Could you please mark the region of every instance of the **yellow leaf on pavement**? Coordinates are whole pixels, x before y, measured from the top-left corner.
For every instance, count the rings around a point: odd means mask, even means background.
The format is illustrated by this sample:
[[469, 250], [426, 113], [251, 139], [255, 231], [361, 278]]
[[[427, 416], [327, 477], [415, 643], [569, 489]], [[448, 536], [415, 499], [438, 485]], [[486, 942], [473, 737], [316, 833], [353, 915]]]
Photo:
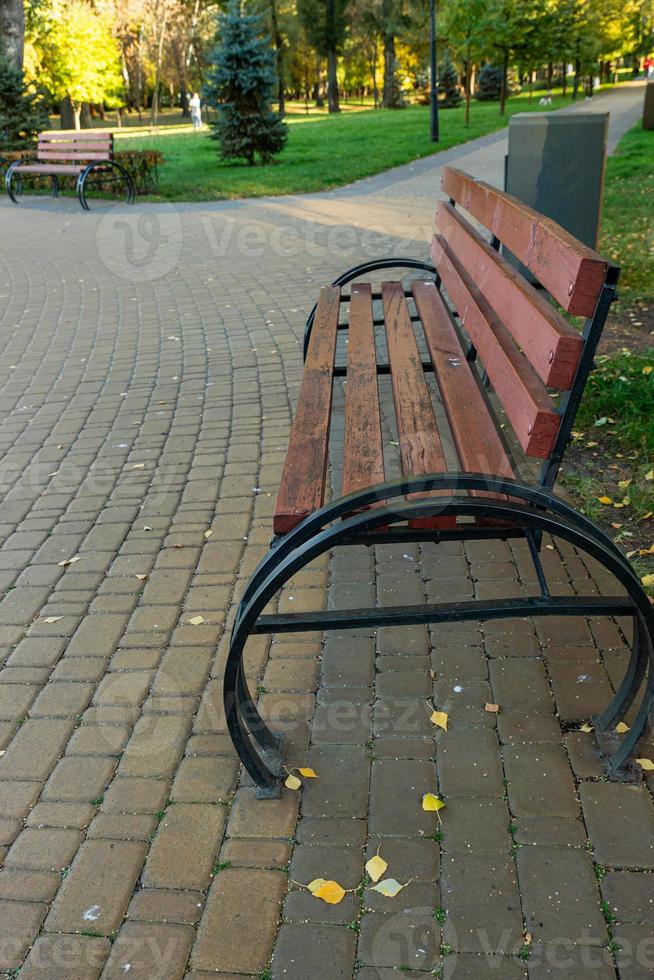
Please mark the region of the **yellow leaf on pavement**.
[[581, 726], [580, 727], [580, 731], [587, 733], [591, 733], [593, 730], [593, 726], [588, 723], [586, 723]]
[[204, 535], [205, 539], [209, 539], [212, 536], [213, 532], [211, 529], [208, 529], [208, 530], [204, 532]]
[[77, 562], [81, 560], [81, 556], [76, 556], [69, 559], [62, 560], [58, 564], [59, 567], [66, 567]]
[[206, 620], [200, 615], [187, 619], [188, 623], [195, 626], [200, 625]]
[[51, 624], [55, 623], [59, 621], [64, 617], [60, 616], [49, 616], [45, 618], [41, 621], [47, 624]]
[[436, 812], [445, 806], [444, 802], [435, 795], [431, 793], [424, 793], [422, 800], [422, 806], [423, 810], [428, 811]]
[[300, 779], [296, 776], [290, 773], [285, 781], [286, 787], [292, 790], [298, 790], [302, 784]]
[[643, 770], [648, 771], [654, 771], [654, 762], [647, 758], [639, 758], [635, 760], [640, 766]]
[[393, 878], [387, 878], [370, 888], [386, 897], [394, 897], [402, 890], [406, 887]]
[[630, 730], [629, 726], [623, 722], [619, 722], [616, 726], [616, 732], [619, 734], [624, 734]]
[[136, 578], [141, 581], [147, 580], [148, 576], [147, 574], [136, 574]]
[[602, 496], [598, 498], [599, 502], [605, 505], [608, 505], [614, 502], [612, 500], [610, 497], [606, 496]]
[[322, 878], [317, 878], [312, 881], [306, 886], [312, 894], [326, 883], [326, 879]]
[[438, 711], [434, 710], [430, 717], [431, 722], [436, 726], [441, 728], [445, 731], [447, 731], [448, 718], [448, 714], [443, 711]]
[[485, 711], [489, 713], [499, 713], [499, 708], [500, 708], [499, 704], [493, 703], [485, 703]]
[[321, 899], [328, 904], [339, 904], [345, 896], [346, 892], [338, 882], [331, 880], [327, 880], [318, 888], [312, 892], [314, 896]]
[[312, 768], [306, 767], [302, 767], [297, 770], [304, 778], [317, 778], [317, 774]]
[[386, 861], [378, 855], [376, 855], [368, 861], [365, 866], [365, 869], [372, 881], [377, 882], [387, 869], [388, 866]]

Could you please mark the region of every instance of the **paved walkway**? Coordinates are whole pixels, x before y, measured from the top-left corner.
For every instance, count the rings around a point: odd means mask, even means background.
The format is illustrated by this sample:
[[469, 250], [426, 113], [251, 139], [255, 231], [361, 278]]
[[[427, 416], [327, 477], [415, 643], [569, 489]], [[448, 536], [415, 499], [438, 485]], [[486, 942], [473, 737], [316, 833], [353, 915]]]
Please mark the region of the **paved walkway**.
[[[654, 966], [654, 817], [650, 787], [603, 781], [591, 737], [577, 723], [606, 702], [625, 665], [624, 640], [615, 623], [579, 621], [387, 630], [377, 634], [259, 639], [247, 651], [247, 671], [268, 713], [289, 730], [292, 760], [312, 765], [320, 776], [299, 794], [286, 791], [279, 802], [256, 802], [225, 734], [219, 689], [230, 619], [248, 576], [270, 538], [270, 519], [300, 373], [299, 341], [305, 314], [319, 284], [362, 256], [402, 252], [424, 256], [441, 164], [452, 159], [479, 174], [500, 163], [502, 133], [334, 193], [285, 199], [81, 213], [72, 201], [32, 201], [19, 208], [0, 203], [0, 415], [1, 483], [0, 634], [0, 971], [22, 979], [271, 977], [275, 980], [414, 977], [607, 980], [648, 978]], [[352, 552], [304, 572], [281, 597], [282, 608], [318, 608], [323, 604], [520, 593], [532, 583], [523, 549], [478, 544]], [[329, 907], [295, 885], [323, 876], [358, 889], [365, 859], [378, 851], [405, 888], [395, 899], [357, 889]], [[561, 593], [606, 586], [598, 571], [568, 548], [546, 549], [547, 568]], [[626, 88], [595, 103], [613, 109], [613, 133], [626, 128], [641, 90]], [[450, 731], [435, 740], [424, 704], [431, 697], [450, 710]], [[424, 789], [438, 790], [447, 802], [442, 825], [418, 806]], [[488, 700], [502, 705], [498, 716], [482, 710]]]

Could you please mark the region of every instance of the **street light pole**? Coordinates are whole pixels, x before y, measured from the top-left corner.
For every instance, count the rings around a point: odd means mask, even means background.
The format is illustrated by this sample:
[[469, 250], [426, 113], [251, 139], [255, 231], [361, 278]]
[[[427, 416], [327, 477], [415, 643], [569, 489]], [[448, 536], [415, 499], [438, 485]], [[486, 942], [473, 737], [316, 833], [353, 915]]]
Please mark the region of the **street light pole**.
[[437, 65], [436, 48], [436, 19], [435, 0], [430, 0], [430, 110], [430, 139], [434, 142], [439, 142], [438, 96]]

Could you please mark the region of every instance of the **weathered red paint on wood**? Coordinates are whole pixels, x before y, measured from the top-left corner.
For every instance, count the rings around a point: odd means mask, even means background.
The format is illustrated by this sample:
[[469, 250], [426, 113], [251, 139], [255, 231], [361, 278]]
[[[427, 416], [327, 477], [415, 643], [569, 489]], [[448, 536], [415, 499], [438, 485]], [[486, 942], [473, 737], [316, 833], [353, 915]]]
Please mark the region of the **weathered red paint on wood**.
[[[401, 282], [387, 282], [382, 284], [382, 297], [393, 395], [403, 475], [418, 475], [428, 473], [443, 472], [447, 470], [441, 441], [407, 305]], [[455, 525], [455, 518], [448, 516], [441, 518], [436, 517], [409, 523], [413, 526], [441, 527]], [[448, 494], [448, 491], [439, 491], [438, 495]]]
[[555, 411], [550, 397], [543, 383], [518, 347], [507, 328], [496, 315], [479, 290], [441, 236], [435, 236], [432, 243], [432, 256], [450, 298], [472, 342], [511, 423], [521, 446], [527, 455], [546, 458], [552, 451], [561, 416]]
[[345, 386], [345, 417], [343, 473], [343, 495], [384, 482], [384, 465], [378, 388], [371, 288], [369, 284], [358, 283], [353, 285], [351, 294], [348, 339], [347, 382]]
[[75, 165], [69, 164], [33, 164], [20, 164], [15, 170], [24, 173], [40, 173], [48, 175], [56, 174], [67, 175], [79, 175], [85, 168], [84, 164]]
[[497, 423], [491, 414], [467, 359], [442, 298], [434, 283], [417, 281], [411, 286], [420, 317], [443, 403], [462, 469], [466, 471], [513, 477], [515, 473], [497, 430]]
[[442, 189], [498, 238], [534, 275], [566, 311], [576, 315], [591, 316], [606, 278], [608, 263], [594, 251], [581, 243], [556, 223], [523, 204], [517, 199], [455, 168], [447, 167], [443, 170]]
[[333, 374], [340, 300], [339, 287], [328, 286], [321, 289], [308, 351], [287, 453], [279, 489], [273, 524], [275, 534], [285, 534], [323, 504], [327, 463], [333, 383]]
[[441, 234], [488, 302], [507, 327], [544, 382], [549, 386], [564, 389], [570, 389], [583, 347], [583, 339], [565, 320], [550, 302], [522, 276], [519, 271], [485, 241], [463, 216], [450, 203], [440, 202], [437, 212], [437, 224]]

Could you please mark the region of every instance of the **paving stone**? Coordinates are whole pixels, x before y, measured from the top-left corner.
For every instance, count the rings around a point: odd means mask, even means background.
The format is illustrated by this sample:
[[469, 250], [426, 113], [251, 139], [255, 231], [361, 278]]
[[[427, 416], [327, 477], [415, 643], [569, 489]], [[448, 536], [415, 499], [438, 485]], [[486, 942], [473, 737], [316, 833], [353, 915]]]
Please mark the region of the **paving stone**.
[[3, 939], [0, 943], [0, 969], [8, 973], [18, 969], [37, 934], [47, 911], [47, 905], [35, 902], [3, 901], [0, 904], [0, 935]]
[[127, 919], [132, 920], [151, 922], [169, 922], [188, 925], [195, 925], [200, 919], [204, 905], [204, 896], [199, 892], [164, 889], [143, 888], [134, 894], [127, 912]]
[[22, 725], [0, 760], [0, 780], [46, 780], [62, 752], [74, 725], [74, 721], [70, 719], [42, 719], [30, 718]]
[[559, 716], [564, 723], [584, 720], [603, 711], [612, 699], [613, 692], [606, 673], [601, 663], [593, 662], [558, 662], [553, 660], [547, 665], [552, 683]]
[[186, 888], [193, 890], [202, 890], [208, 886], [211, 872], [226, 821], [226, 808], [218, 805], [176, 803], [168, 807], [154, 839], [143, 875], [143, 882], [147, 887]]
[[597, 862], [614, 868], [654, 869], [654, 805], [648, 791], [641, 786], [607, 782], [603, 783], [582, 783], [579, 790], [584, 817]]
[[302, 791], [302, 814], [308, 816], [318, 816], [328, 814], [336, 816], [348, 815], [354, 817], [364, 817], [367, 811], [370, 764], [367, 755], [359, 746], [341, 745], [319, 745], [311, 748], [307, 764], [315, 770], [319, 778], [308, 782]]
[[575, 946], [563, 937], [558, 942], [549, 944], [533, 944], [528, 962], [528, 970], [529, 980], [552, 980], [563, 977], [574, 977], [574, 980], [614, 980], [616, 974], [609, 950], [590, 946]]
[[31, 870], [60, 871], [69, 865], [83, 840], [82, 834], [73, 829], [38, 829], [26, 828], [17, 838], [9, 851], [5, 860], [5, 867]]
[[49, 903], [54, 896], [61, 882], [59, 873], [44, 871], [36, 871], [5, 868], [0, 873], [0, 899], [9, 899], [15, 901], [44, 902]]
[[400, 737], [428, 737], [433, 735], [433, 727], [429, 719], [429, 713], [426, 709], [424, 701], [416, 699], [406, 700], [387, 699], [377, 701], [374, 707], [374, 734], [377, 738]]
[[104, 980], [116, 980], [125, 976], [128, 971], [130, 976], [141, 978], [159, 978], [167, 980], [181, 980], [185, 973], [187, 961], [194, 937], [194, 931], [191, 926], [175, 924], [147, 923], [127, 922], [121, 929], [111, 949], [111, 953], [102, 974]]
[[504, 709], [520, 710], [528, 714], [539, 712], [551, 713], [553, 705], [547, 673], [543, 662], [533, 659], [506, 658], [492, 660], [489, 665], [489, 672], [494, 701]]
[[[0, 689], [0, 720], [15, 721], [25, 716], [40, 690], [40, 686], [32, 684], [1, 684]], [[3, 673], [7, 674], [7, 668]]]
[[329, 963], [330, 980], [350, 980], [354, 965], [356, 941], [356, 934], [341, 925], [286, 923], [281, 926], [274, 953], [271, 971], [272, 980], [304, 980], [308, 977], [318, 977], [325, 972], [325, 963]]
[[267, 869], [284, 869], [289, 866], [292, 849], [290, 844], [280, 841], [232, 839], [224, 842], [219, 858], [220, 862], [225, 862], [234, 867], [247, 867]]
[[184, 717], [153, 715], [143, 716], [137, 723], [120, 763], [119, 772], [121, 776], [131, 776], [159, 778], [172, 776], [183, 753], [190, 728], [191, 720]]
[[442, 792], [446, 797], [453, 796], [502, 797], [505, 791], [504, 780], [497, 735], [490, 730], [474, 731], [449, 731], [447, 737], [439, 740], [437, 756], [439, 783]]
[[50, 681], [45, 687], [33, 705], [30, 712], [32, 718], [46, 717], [61, 718], [74, 718], [83, 712], [90, 700], [93, 692], [93, 685], [84, 683]]
[[7, 662], [13, 666], [34, 667], [51, 667], [56, 664], [63, 652], [66, 645], [66, 639], [60, 636], [44, 637], [37, 637], [32, 636], [22, 639]]
[[28, 815], [26, 820], [27, 826], [42, 827], [49, 827], [84, 830], [90, 823], [96, 811], [96, 807], [88, 803], [38, 802]]
[[528, 929], [538, 941], [554, 942], [563, 937], [578, 945], [602, 945], [608, 943], [606, 927], [599, 905], [599, 895], [591, 855], [585, 850], [563, 847], [524, 846], [519, 849], [517, 860], [525, 917]]
[[278, 658], [268, 664], [263, 679], [263, 685], [267, 690], [288, 691], [315, 691], [317, 686], [319, 671], [319, 665], [317, 661], [307, 659], [291, 658], [287, 660]]
[[[314, 716], [312, 726], [312, 740], [317, 744], [323, 743], [334, 744], [352, 744], [363, 745], [371, 739], [372, 731], [372, 709], [371, 705], [350, 700], [348, 696], [341, 695], [328, 704], [318, 704]], [[336, 688], [333, 692], [340, 692], [341, 688]]]
[[45, 929], [49, 932], [72, 932], [92, 929], [100, 935], [110, 935], [121, 923], [132, 892], [141, 870], [147, 849], [144, 842], [93, 840], [82, 844], [68, 875], [64, 880], [45, 922]]
[[177, 802], [216, 802], [227, 801], [235, 791], [238, 771], [238, 761], [236, 757], [229, 758], [215, 757], [184, 758], [179, 766], [171, 791], [171, 798]]
[[437, 818], [434, 813], [422, 811], [421, 800], [426, 792], [437, 793], [434, 764], [420, 761], [408, 761], [380, 760], [373, 764], [370, 788], [369, 829], [372, 834], [410, 836], [434, 834], [437, 828]]
[[622, 922], [645, 922], [654, 923], [654, 882], [652, 876], [645, 872], [629, 871], [608, 871], [602, 879], [601, 884], [602, 893], [616, 919]]
[[[272, 951], [283, 896], [286, 890], [287, 878], [282, 872], [235, 868], [223, 870], [216, 876], [210, 889], [205, 910], [200, 923], [190, 962], [193, 969], [241, 973], [260, 973], [266, 967]], [[304, 940], [305, 951], [312, 949], [308, 925]], [[247, 935], [247, 943], [242, 942]]]
[[620, 977], [626, 980], [647, 980], [651, 977], [654, 970], [654, 929], [651, 925], [621, 923], [616, 925], [614, 932], [615, 941], [620, 948], [616, 957]]
[[108, 674], [99, 685], [93, 697], [93, 704], [140, 706], [143, 702], [149, 690], [154, 674], [150, 671], [134, 671]]
[[138, 840], [149, 841], [157, 826], [157, 821], [154, 816], [146, 814], [109, 814], [99, 813], [89, 826], [87, 834], [88, 838], [101, 838], [123, 840]]
[[2, 780], [0, 784], [0, 817], [7, 819], [23, 819], [36, 801], [41, 791], [41, 784], [37, 782]]
[[501, 799], [467, 798], [452, 797], [447, 799], [447, 820], [441, 828], [443, 850], [477, 853], [489, 852], [508, 853], [511, 849], [513, 843], [510, 831], [512, 824], [507, 804]]
[[329, 634], [326, 640], [322, 660], [322, 683], [327, 686], [345, 686], [352, 685], [371, 686], [374, 676], [374, 643], [372, 638], [354, 634]]
[[486, 681], [488, 677], [488, 662], [481, 646], [464, 645], [448, 646], [436, 644], [431, 655], [431, 666], [435, 673], [437, 678], [449, 678], [462, 684], [473, 681]]
[[527, 976], [527, 966], [521, 959], [509, 957], [460, 953], [445, 957], [443, 965], [444, 969], [443, 976], [444, 980], [490, 980], [495, 977], [500, 977], [504, 980], [524, 980]]
[[556, 716], [552, 713], [523, 713], [512, 709], [506, 710], [501, 708], [497, 716], [497, 725], [500, 741], [504, 744], [515, 742], [551, 742], [560, 744], [562, 739], [562, 732]]
[[499, 854], [472, 854], [448, 851], [443, 857], [441, 882], [442, 902], [447, 914], [443, 928], [443, 939], [458, 952], [487, 953], [489, 949], [507, 955], [515, 954], [522, 947], [522, 918], [515, 865], [511, 857]]
[[515, 841], [520, 844], [571, 845], [583, 846], [587, 840], [587, 835], [585, 827], [581, 819], [581, 815], [576, 819], [547, 816], [540, 816], [526, 815], [513, 818]]
[[401, 968], [403, 974], [408, 966], [424, 972], [423, 976], [433, 972], [440, 963], [441, 930], [433, 914], [433, 908], [426, 907], [422, 909], [405, 909], [394, 913], [374, 911], [366, 913], [361, 919], [357, 958], [361, 963], [378, 967]]
[[296, 888], [291, 888], [284, 901], [283, 908], [283, 921], [340, 925], [348, 925], [356, 920], [360, 912], [360, 904], [356, 895], [352, 893], [346, 894], [342, 901], [336, 905], [331, 905], [315, 899], [307, 890]]
[[505, 747], [504, 754], [505, 770], [508, 781], [509, 800], [512, 812], [517, 817], [529, 815], [540, 816], [544, 814], [563, 817], [576, 817], [579, 811], [574, 784], [565, 752], [560, 746], [546, 743], [534, 744], [512, 744]]
[[29, 980], [59, 980], [63, 975], [68, 980], [97, 980], [111, 949], [111, 945], [108, 939], [86, 936], [58, 935], [43, 935], [38, 937], [21, 969], [20, 976]]
[[42, 795], [43, 801], [72, 801], [89, 802], [102, 798], [115, 770], [117, 763], [115, 759], [108, 757], [97, 757], [67, 756], [60, 760], [45, 786]]
[[298, 821], [295, 836], [298, 843], [309, 843], [346, 846], [363, 846], [366, 840], [366, 823], [364, 819], [354, 819], [347, 817], [303, 817]]
[[167, 651], [163, 658], [153, 684], [153, 693], [160, 695], [195, 695], [201, 693], [210, 670], [212, 657], [212, 649], [200, 649], [196, 647], [180, 647], [175, 649]]
[[128, 742], [132, 730], [128, 726], [114, 725], [84, 725], [74, 731], [66, 748], [66, 755], [113, 756], [120, 756]]
[[335, 847], [307, 844], [294, 847], [290, 869], [290, 879], [305, 885], [319, 877], [336, 880], [347, 890], [356, 888], [362, 879], [364, 862], [362, 851], [358, 848], [348, 847]]

